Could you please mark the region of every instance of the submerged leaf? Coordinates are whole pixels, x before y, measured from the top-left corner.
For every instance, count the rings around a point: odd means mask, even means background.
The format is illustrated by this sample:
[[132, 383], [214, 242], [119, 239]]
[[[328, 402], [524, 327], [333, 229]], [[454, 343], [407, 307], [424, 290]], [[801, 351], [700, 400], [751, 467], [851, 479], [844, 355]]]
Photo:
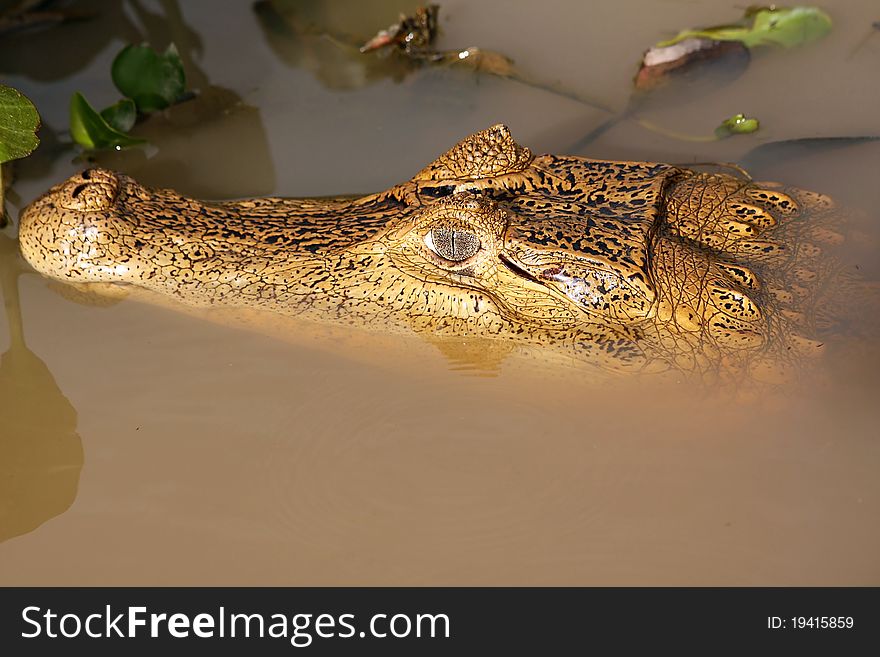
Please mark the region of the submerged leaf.
[[146, 45], [128, 45], [114, 59], [111, 69], [112, 78], [117, 88], [126, 96], [132, 99], [140, 112], [147, 113], [163, 109], [176, 102], [184, 93], [186, 89], [185, 75], [181, 59], [173, 43], [162, 55]]
[[722, 122], [715, 130], [715, 136], [720, 139], [736, 134], [747, 134], [755, 132], [759, 129], [759, 123], [758, 119], [747, 117], [741, 113], [733, 116]]
[[127, 133], [134, 125], [136, 120], [137, 112], [135, 104], [131, 99], [125, 98], [99, 112], [101, 116], [106, 121], [108, 125], [120, 132]]
[[88, 149], [115, 148], [123, 148], [145, 143], [143, 140], [132, 137], [112, 127], [103, 116], [93, 109], [81, 93], [75, 92], [71, 99], [70, 108], [70, 133], [74, 140], [79, 144]]
[[750, 48], [765, 45], [774, 45], [789, 48], [802, 45], [822, 38], [831, 30], [832, 21], [828, 14], [818, 8], [800, 6], [787, 8], [771, 6], [772, 7], [749, 8], [740, 24], [719, 26], [681, 31], [675, 38], [656, 44], [660, 47], [670, 46], [690, 38], [712, 39], [718, 41], [737, 41]]
[[40, 125], [40, 117], [33, 103], [16, 89], [0, 84], [0, 163], [26, 157], [40, 144], [36, 133]]

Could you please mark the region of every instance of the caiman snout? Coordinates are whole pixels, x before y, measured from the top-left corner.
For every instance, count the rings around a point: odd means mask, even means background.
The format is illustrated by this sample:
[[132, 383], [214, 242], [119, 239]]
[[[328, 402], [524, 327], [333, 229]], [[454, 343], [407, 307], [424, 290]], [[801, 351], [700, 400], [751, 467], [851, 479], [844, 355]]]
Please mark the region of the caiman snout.
[[89, 282], [94, 281], [117, 280], [119, 254], [114, 252], [112, 243], [117, 240], [121, 222], [116, 215], [116, 204], [123, 181], [119, 175], [107, 170], [92, 168], [75, 175], [51, 189], [26, 208], [21, 214], [19, 232], [20, 249], [26, 260], [41, 273], [61, 280]]
[[794, 331], [808, 328], [825, 295], [844, 282], [842, 265], [825, 259], [820, 243], [841, 241], [826, 201], [805, 192], [788, 193], [723, 173], [705, 173], [659, 163], [617, 162], [550, 154], [535, 156], [500, 125], [467, 137], [412, 178], [388, 190], [358, 198], [285, 199], [272, 197], [231, 201], [199, 201], [168, 189], [151, 189], [124, 175], [92, 167], [57, 185], [23, 211], [20, 221], [20, 248], [27, 261], [42, 274], [70, 283], [98, 284], [98, 292], [119, 283], [150, 291], [195, 307], [247, 308], [371, 329], [422, 333], [454, 348], [472, 338], [498, 340], [510, 345], [557, 349], [614, 369], [641, 369], [650, 364], [708, 373], [752, 369], [757, 357], [786, 369], [796, 353], [816, 353], [818, 344]]

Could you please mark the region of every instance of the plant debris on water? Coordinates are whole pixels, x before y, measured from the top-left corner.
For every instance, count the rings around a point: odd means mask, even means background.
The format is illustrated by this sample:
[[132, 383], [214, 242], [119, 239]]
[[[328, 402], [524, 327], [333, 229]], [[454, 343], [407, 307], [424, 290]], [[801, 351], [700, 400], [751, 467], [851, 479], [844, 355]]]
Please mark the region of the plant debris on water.
[[832, 21], [829, 15], [819, 8], [806, 6], [786, 7], [768, 6], [770, 7], [749, 7], [740, 21], [734, 24], [684, 30], [671, 39], [657, 44], [658, 47], [670, 46], [690, 38], [703, 38], [718, 41], [737, 41], [749, 48], [760, 46], [779, 46], [789, 48], [806, 44], [824, 37], [832, 29]]
[[[807, 44], [825, 36], [832, 29], [832, 21], [828, 14], [816, 7], [802, 6], [789, 7], [767, 6], [752, 6], [746, 9], [741, 19], [737, 23], [682, 30], [673, 38], [659, 42], [644, 53], [634, 81], [635, 88], [640, 91], [650, 91], [669, 81], [674, 76], [679, 76], [721, 61], [727, 65], [724, 75], [739, 75], [746, 70], [751, 60], [751, 50], [761, 47], [776, 47], [791, 48]], [[722, 122], [714, 131], [714, 139], [721, 139], [738, 134], [749, 134], [759, 129], [759, 120], [738, 114]], [[687, 136], [657, 128], [657, 131], [684, 139], [691, 139]], [[653, 130], [658, 127], [643, 121], [643, 125]], [[695, 137], [695, 141], [706, 141], [713, 138]]]
[[822, 38], [831, 30], [832, 22], [827, 13], [815, 7], [798, 6], [789, 8], [772, 6], [768, 7], [749, 7], [738, 23], [710, 27], [684, 30], [671, 39], [660, 42], [644, 53], [639, 71], [635, 79], [636, 88], [642, 90], [652, 89], [667, 79], [670, 75], [686, 72], [701, 64], [726, 58], [737, 58], [747, 66], [749, 59], [749, 51], [755, 47], [770, 46], [789, 48], [800, 46]]
[[436, 36], [439, 5], [433, 4], [425, 7], [418, 7], [412, 16], [400, 15], [398, 22], [379, 32], [359, 49], [363, 53], [371, 52], [392, 47], [402, 50], [408, 54], [415, 54], [431, 46]]
[[397, 52], [413, 61], [433, 64], [466, 66], [474, 70], [504, 77], [510, 77], [516, 75], [512, 60], [503, 54], [472, 46], [464, 49], [438, 50], [433, 47], [437, 32], [439, 5], [432, 4], [425, 7], [418, 7], [410, 17], [401, 13], [398, 22], [380, 31], [360, 48], [360, 53], [369, 53], [378, 52], [382, 54]]

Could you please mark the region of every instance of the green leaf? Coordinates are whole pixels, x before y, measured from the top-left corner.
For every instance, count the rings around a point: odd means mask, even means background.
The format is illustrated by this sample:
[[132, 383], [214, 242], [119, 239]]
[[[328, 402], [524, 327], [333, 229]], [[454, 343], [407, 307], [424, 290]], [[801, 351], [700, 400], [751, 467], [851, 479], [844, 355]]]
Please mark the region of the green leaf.
[[720, 139], [737, 134], [747, 134], [752, 133], [758, 130], [760, 125], [758, 119], [747, 117], [741, 113], [733, 116], [722, 122], [715, 130], [715, 136]]
[[757, 45], [775, 45], [789, 48], [799, 46], [819, 39], [827, 35], [832, 27], [832, 21], [829, 15], [816, 7], [794, 7], [790, 8], [765, 8], [757, 11], [753, 18], [753, 23], [749, 40], [744, 44], [750, 47]]
[[171, 44], [165, 53], [159, 54], [147, 45], [127, 45], [114, 59], [111, 70], [113, 82], [123, 94], [134, 101], [139, 112], [147, 113], [166, 108], [177, 101], [186, 90], [185, 74], [181, 60], [175, 46]]
[[115, 148], [119, 149], [145, 143], [143, 140], [132, 137], [111, 127], [103, 116], [93, 109], [81, 93], [75, 92], [71, 99], [70, 108], [70, 133], [75, 141], [87, 149]]
[[136, 120], [137, 112], [135, 104], [131, 99], [125, 98], [99, 112], [101, 116], [107, 123], [107, 124], [119, 132], [126, 133], [134, 126]]
[[33, 103], [16, 89], [0, 84], [0, 163], [25, 157], [35, 150], [39, 143], [36, 133], [40, 125], [40, 117]]
[[816, 7], [797, 6], [788, 8], [782, 7], [765, 7], [748, 9], [743, 19], [737, 24], [682, 31], [673, 39], [659, 43], [660, 47], [672, 45], [689, 38], [704, 38], [719, 41], [739, 41], [749, 48], [765, 45], [773, 45], [789, 48], [806, 44], [824, 37], [832, 29], [832, 20], [828, 14]]

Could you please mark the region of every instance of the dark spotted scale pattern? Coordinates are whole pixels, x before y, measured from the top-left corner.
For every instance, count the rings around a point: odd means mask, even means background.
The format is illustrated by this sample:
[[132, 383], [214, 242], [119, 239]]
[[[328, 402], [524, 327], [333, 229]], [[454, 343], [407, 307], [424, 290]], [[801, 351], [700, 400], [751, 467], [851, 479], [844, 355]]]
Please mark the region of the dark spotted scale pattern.
[[497, 340], [539, 358], [557, 354], [616, 371], [651, 370], [744, 375], [773, 379], [822, 349], [816, 338], [827, 295], [842, 275], [826, 251], [840, 240], [832, 201], [817, 194], [752, 183], [735, 174], [699, 172], [660, 163], [616, 162], [533, 153], [515, 142], [506, 127], [498, 125], [464, 139], [409, 180], [384, 192], [360, 198], [295, 199], [267, 198], [218, 203], [191, 200], [171, 190], [149, 190], [128, 177], [100, 169], [87, 170], [53, 188], [23, 212], [19, 228], [22, 253], [38, 271], [71, 284], [125, 284], [157, 293], [188, 305], [254, 308], [375, 330], [415, 332], [452, 345], [471, 338]]

